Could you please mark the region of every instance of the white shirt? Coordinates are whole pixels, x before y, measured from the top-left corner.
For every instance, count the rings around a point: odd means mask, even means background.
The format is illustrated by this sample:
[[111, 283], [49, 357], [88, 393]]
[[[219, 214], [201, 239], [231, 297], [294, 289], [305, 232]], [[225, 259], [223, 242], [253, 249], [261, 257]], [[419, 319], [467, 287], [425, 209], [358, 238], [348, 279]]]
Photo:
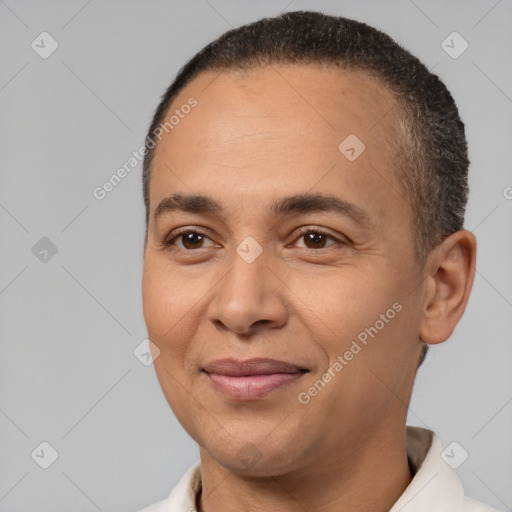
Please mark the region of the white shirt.
[[[407, 455], [414, 475], [408, 486], [389, 512], [499, 512], [490, 506], [465, 496], [462, 484], [454, 471], [440, 455], [443, 449], [439, 438], [430, 430], [418, 427], [406, 426]], [[201, 468], [199, 460], [189, 468], [167, 498], [144, 509], [139, 512], [195, 512], [195, 502], [197, 493], [201, 487]]]

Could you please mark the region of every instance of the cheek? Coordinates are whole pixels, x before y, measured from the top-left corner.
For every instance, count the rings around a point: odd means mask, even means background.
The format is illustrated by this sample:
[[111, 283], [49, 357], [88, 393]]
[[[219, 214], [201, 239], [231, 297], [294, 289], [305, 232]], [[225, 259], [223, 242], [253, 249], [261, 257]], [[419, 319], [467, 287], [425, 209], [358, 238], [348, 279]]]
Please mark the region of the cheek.
[[149, 337], [163, 352], [173, 352], [180, 351], [184, 343], [179, 341], [187, 339], [182, 333], [186, 329], [188, 316], [192, 313], [197, 299], [194, 292], [186, 287], [181, 281], [178, 273], [170, 271], [158, 266], [149, 259], [145, 262], [143, 274], [142, 287], [143, 314], [148, 331]]
[[[402, 376], [404, 369], [410, 366], [410, 358], [414, 356], [414, 320], [411, 316], [411, 303], [405, 299], [406, 291], [401, 288], [400, 281], [383, 272], [377, 274], [369, 269], [363, 270], [340, 268], [335, 272], [314, 278], [296, 275], [290, 286], [301, 299], [296, 301], [302, 321], [308, 325], [308, 330], [326, 356], [323, 363], [326, 367], [318, 368], [321, 373], [329, 371], [344, 377], [333, 379], [332, 391], [338, 388], [344, 397], [354, 397], [353, 407], [358, 408], [357, 403], [364, 395], [372, 394], [376, 398], [387, 392], [385, 385], [379, 382], [379, 376], [393, 389]], [[332, 365], [342, 357], [343, 370], [335, 371]]]
[[200, 299], [201, 293], [197, 286], [197, 280], [193, 280], [193, 286], [183, 272], [171, 265], [159, 256], [148, 256], [144, 264], [142, 283], [143, 310], [145, 319], [150, 326], [157, 328], [160, 324], [168, 329], [172, 327]]
[[191, 397], [186, 390], [190, 389], [189, 375], [186, 371], [186, 360], [189, 347], [189, 341], [194, 331], [196, 323], [194, 317], [195, 312], [194, 305], [199, 308], [197, 295], [183, 281], [178, 272], [171, 271], [147, 257], [144, 265], [142, 287], [143, 312], [149, 338], [160, 350], [159, 356], [154, 362], [155, 371], [166, 400], [182, 424], [187, 424], [188, 416], [182, 411], [187, 411], [187, 404]]
[[376, 273], [374, 269], [345, 266], [314, 275], [296, 272], [288, 285], [297, 297], [295, 304], [302, 311], [301, 315], [303, 319], [310, 318], [312, 332], [322, 332], [328, 349], [339, 354], [359, 333], [379, 320], [379, 315], [384, 314], [399, 299], [399, 294], [395, 287], [394, 283], [387, 281], [385, 277]]

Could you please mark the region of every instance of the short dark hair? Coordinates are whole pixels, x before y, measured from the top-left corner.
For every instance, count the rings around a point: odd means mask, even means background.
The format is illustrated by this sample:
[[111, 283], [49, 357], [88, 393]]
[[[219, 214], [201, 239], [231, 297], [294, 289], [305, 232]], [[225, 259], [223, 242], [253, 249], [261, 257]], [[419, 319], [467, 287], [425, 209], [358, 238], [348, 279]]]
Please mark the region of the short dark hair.
[[[220, 70], [249, 69], [274, 63], [315, 64], [332, 65], [344, 69], [363, 71], [379, 80], [392, 93], [400, 124], [395, 156], [397, 176], [402, 183], [404, 195], [412, 206], [415, 250], [418, 262], [423, 265], [429, 252], [447, 236], [463, 228], [465, 210], [468, 194], [467, 174], [469, 164], [464, 126], [452, 96], [442, 81], [414, 56], [386, 34], [364, 23], [342, 17], [307, 11], [295, 11], [271, 18], [267, 18], [230, 30], [205, 47], [184, 65], [163, 96], [156, 110], [146, 138], [146, 152], [143, 165], [143, 190], [146, 213], [146, 230], [149, 222], [149, 183], [156, 145], [153, 139], [155, 131], [162, 124], [174, 98], [202, 71]], [[424, 344], [419, 364], [425, 359], [428, 345]]]

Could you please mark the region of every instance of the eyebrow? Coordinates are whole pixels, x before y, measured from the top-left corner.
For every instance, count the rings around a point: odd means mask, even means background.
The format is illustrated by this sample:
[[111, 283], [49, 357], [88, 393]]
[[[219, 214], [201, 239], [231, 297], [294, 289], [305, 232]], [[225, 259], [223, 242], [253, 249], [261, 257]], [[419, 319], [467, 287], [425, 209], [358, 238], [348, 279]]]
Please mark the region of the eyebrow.
[[[352, 219], [363, 227], [368, 228], [375, 227], [366, 211], [352, 203], [332, 195], [306, 193], [282, 198], [271, 205], [268, 212], [277, 217], [283, 217], [295, 213], [334, 212]], [[191, 195], [174, 194], [161, 200], [154, 212], [154, 220], [169, 212], [180, 211], [189, 213], [222, 215], [225, 211], [220, 204], [211, 197], [203, 195]]]

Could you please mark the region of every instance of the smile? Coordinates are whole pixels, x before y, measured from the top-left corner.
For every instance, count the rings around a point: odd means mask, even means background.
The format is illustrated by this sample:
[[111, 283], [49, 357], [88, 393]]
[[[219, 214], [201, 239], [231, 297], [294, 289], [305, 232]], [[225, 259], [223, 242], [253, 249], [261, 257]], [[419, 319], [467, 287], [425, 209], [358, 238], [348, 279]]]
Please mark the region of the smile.
[[228, 398], [238, 400], [251, 400], [263, 398], [272, 392], [288, 386], [299, 379], [308, 371], [290, 363], [269, 359], [254, 359], [246, 361], [237, 361], [230, 359], [226, 359], [213, 362], [205, 366], [203, 370], [215, 390]]

